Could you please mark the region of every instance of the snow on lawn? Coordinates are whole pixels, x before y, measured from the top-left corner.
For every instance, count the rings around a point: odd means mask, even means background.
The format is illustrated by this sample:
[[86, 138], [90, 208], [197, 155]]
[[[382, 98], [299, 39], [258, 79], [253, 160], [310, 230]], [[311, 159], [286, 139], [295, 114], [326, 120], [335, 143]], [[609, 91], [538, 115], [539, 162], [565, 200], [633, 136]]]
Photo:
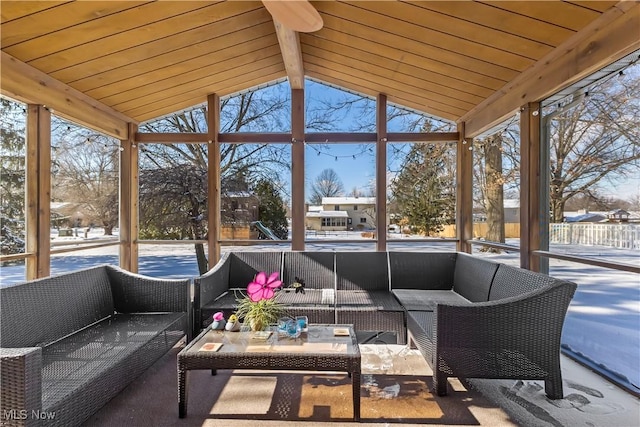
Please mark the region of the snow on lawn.
[[[550, 260], [550, 272], [552, 276], [576, 282], [578, 287], [567, 314], [563, 331], [562, 342], [564, 348], [590, 362], [595, 367], [640, 392], [640, 275], [560, 260]], [[190, 244], [173, 245], [140, 245], [139, 264], [139, 273], [155, 277], [172, 278], [194, 277], [198, 275], [194, 246]], [[60, 254], [51, 257], [51, 274], [56, 274], [106, 263], [118, 264], [118, 247], [114, 246]], [[600, 247], [553, 245], [551, 251], [634, 265], [640, 264], [640, 251], [625, 250]], [[313, 242], [306, 243], [306, 249], [312, 251], [350, 250], [357, 251], [375, 251], [375, 241], [364, 239], [360, 242], [330, 242], [326, 240], [358, 239], [360, 233], [337, 233], [332, 235], [313, 237]], [[389, 251], [455, 251], [455, 243], [443, 243], [419, 242], [404, 235], [401, 242], [388, 242]], [[24, 277], [24, 266], [9, 266], [0, 268], [0, 287], [21, 281]], [[221, 251], [251, 251], [290, 250], [289, 244], [266, 244], [250, 246], [224, 246]], [[475, 246], [473, 254], [511, 265], [519, 266], [519, 253], [515, 252], [497, 254], [481, 252]], [[93, 229], [87, 238], [94, 239], [99, 237]], [[392, 234], [390, 238], [401, 238], [400, 234]], [[507, 243], [518, 245], [517, 239]], [[82, 238], [62, 238], [70, 240]]]

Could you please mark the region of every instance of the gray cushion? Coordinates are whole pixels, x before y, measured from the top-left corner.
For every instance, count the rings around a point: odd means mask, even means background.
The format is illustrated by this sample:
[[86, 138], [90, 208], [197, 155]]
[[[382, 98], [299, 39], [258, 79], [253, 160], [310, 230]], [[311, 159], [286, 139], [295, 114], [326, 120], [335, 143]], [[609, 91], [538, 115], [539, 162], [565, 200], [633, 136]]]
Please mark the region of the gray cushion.
[[257, 273], [264, 271], [268, 275], [274, 272], [282, 273], [282, 252], [274, 252], [265, 251], [261, 252], [238, 252], [232, 253], [230, 257], [229, 288], [237, 288], [246, 289], [246, 286], [253, 280]]
[[457, 254], [453, 252], [445, 253], [436, 253], [426, 252], [422, 253], [400, 252], [389, 252], [389, 259], [391, 283], [391, 289], [452, 289], [453, 285], [455, 263]]
[[449, 304], [471, 304], [471, 302], [462, 296], [450, 290], [424, 290], [396, 289], [392, 291], [398, 300], [406, 310], [427, 311], [433, 311], [438, 303]]
[[362, 290], [389, 291], [389, 274], [387, 256], [387, 252], [336, 252], [336, 260], [337, 290]]
[[296, 276], [305, 281], [305, 289], [335, 289], [336, 283], [334, 264], [334, 252], [284, 252], [283, 278], [284, 286], [289, 287], [294, 281]]
[[455, 268], [453, 290], [464, 297], [473, 302], [484, 302], [488, 301], [490, 288], [495, 274], [498, 267], [497, 263], [463, 253], [459, 253], [457, 257]]

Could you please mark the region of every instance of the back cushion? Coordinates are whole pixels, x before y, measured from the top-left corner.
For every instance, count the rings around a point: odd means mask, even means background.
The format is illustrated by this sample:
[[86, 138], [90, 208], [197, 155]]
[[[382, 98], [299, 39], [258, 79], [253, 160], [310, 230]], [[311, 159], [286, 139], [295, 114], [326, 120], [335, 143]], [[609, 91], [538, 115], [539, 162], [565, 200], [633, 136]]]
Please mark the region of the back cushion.
[[105, 266], [101, 266], [15, 285], [0, 289], [0, 347], [20, 347], [41, 346], [54, 341], [112, 314], [114, 310], [112, 294]]
[[483, 302], [488, 301], [490, 288], [498, 267], [497, 263], [484, 259], [463, 253], [459, 253], [456, 260], [453, 290], [470, 301], [475, 302]]
[[391, 289], [412, 289], [435, 290], [451, 290], [453, 285], [455, 263], [457, 254], [453, 252], [447, 253], [437, 253], [393, 252], [389, 252], [389, 257], [391, 284]]
[[235, 252], [231, 254], [231, 260], [229, 276], [229, 288], [232, 289], [236, 288], [245, 289], [249, 283], [253, 280], [257, 273], [263, 271], [268, 275], [274, 272], [278, 272], [282, 276], [282, 252], [273, 252], [265, 251], [263, 252]]
[[336, 252], [336, 260], [337, 290], [389, 290], [389, 276], [387, 252]]
[[528, 270], [501, 264], [498, 269], [491, 287], [489, 298], [490, 301], [521, 295], [551, 285], [556, 280], [553, 277], [539, 273], [536, 273]]
[[284, 252], [283, 279], [285, 287], [289, 286], [295, 281], [295, 277], [302, 279], [305, 283], [305, 288], [310, 289], [335, 289], [334, 252]]

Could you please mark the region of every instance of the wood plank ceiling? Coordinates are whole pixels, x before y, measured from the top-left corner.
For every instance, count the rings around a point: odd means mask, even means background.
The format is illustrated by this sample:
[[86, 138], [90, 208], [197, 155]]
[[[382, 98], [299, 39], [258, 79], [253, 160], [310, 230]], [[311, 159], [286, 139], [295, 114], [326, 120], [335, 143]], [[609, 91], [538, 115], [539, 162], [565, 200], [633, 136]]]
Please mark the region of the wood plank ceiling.
[[[259, 1], [1, 1], [1, 51], [94, 99], [136, 122], [142, 122], [204, 102], [208, 94], [216, 93], [222, 96], [287, 76], [271, 16]], [[455, 122], [508, 85], [522, 73], [616, 5], [618, 1], [410, 1], [313, 1], [324, 21], [324, 28], [314, 33], [300, 33], [300, 41], [305, 74], [312, 78], [370, 95], [386, 94], [389, 101]]]

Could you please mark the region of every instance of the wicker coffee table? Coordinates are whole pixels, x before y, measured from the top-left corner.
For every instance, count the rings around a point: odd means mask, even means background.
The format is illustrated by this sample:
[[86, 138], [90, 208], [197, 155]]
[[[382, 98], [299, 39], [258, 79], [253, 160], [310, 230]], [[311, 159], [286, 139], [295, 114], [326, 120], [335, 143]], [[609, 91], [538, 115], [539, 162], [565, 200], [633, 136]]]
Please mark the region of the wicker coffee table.
[[[217, 331], [206, 329], [202, 332], [178, 354], [177, 360], [179, 417], [183, 418], [187, 416], [188, 370], [212, 370], [213, 375], [217, 369], [289, 370], [320, 371], [331, 371], [346, 372], [352, 377], [353, 405], [354, 420], [360, 421], [360, 389], [361, 355], [352, 325], [324, 325], [310, 324], [309, 330], [296, 339], [280, 336], [277, 331], [272, 332], [269, 337], [259, 337], [256, 333], [249, 331], [237, 332]], [[346, 332], [346, 335], [335, 335], [339, 331]]]

